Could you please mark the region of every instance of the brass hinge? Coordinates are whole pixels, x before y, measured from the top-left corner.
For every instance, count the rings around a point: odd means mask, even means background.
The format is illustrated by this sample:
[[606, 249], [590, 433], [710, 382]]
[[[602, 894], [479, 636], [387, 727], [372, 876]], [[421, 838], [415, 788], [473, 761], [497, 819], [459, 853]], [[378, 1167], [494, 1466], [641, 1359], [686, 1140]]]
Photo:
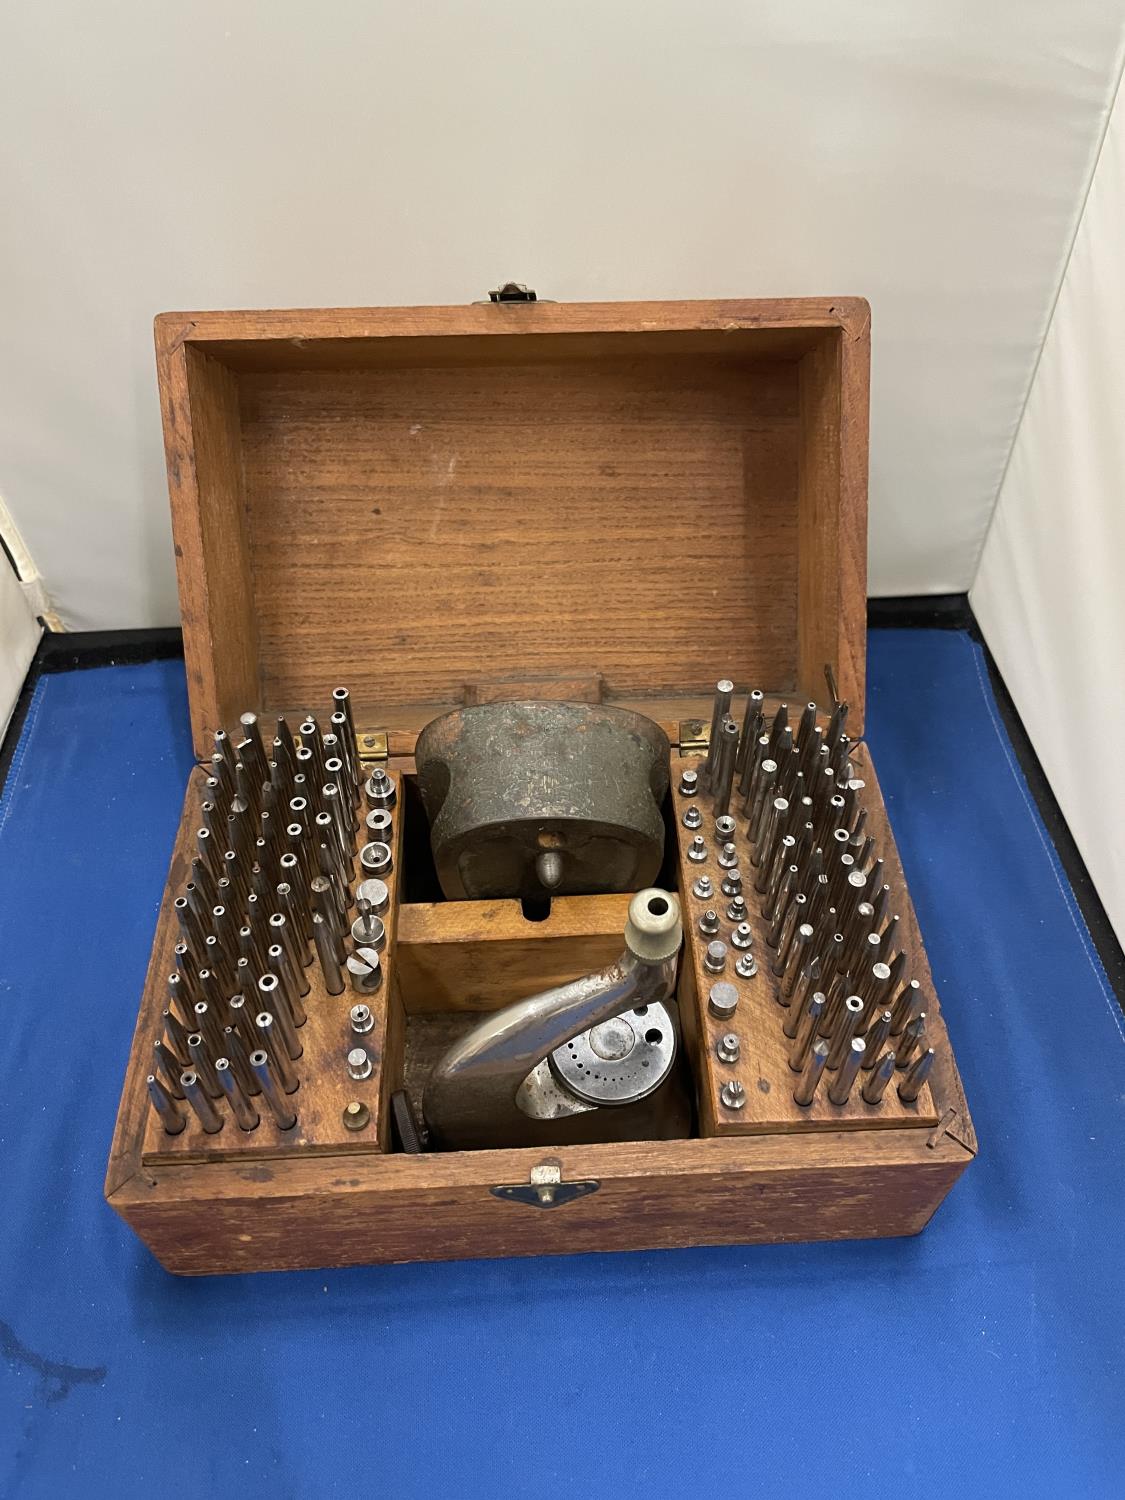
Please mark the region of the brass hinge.
[[388, 731], [383, 729], [373, 731], [357, 732], [356, 738], [358, 754], [361, 761], [373, 761], [377, 762], [386, 761], [389, 755]]
[[678, 722], [678, 745], [680, 755], [703, 755], [709, 750], [710, 725], [701, 720], [692, 719]]
[[556, 1160], [548, 1160], [530, 1170], [528, 1183], [492, 1186], [489, 1190], [492, 1195], [504, 1200], [544, 1209], [555, 1208], [599, 1190], [600, 1181], [587, 1179], [564, 1182], [561, 1178], [561, 1164]]

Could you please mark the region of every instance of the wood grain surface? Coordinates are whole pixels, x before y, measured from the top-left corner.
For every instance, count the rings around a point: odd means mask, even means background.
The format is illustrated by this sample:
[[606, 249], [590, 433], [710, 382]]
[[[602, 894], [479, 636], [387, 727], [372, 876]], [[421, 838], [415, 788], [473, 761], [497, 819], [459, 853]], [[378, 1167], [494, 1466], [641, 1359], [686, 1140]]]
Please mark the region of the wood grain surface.
[[505, 681], [533, 681], [554, 697], [580, 686], [606, 700], [690, 699], [707, 693], [716, 664], [772, 690], [814, 693], [828, 665], [862, 723], [868, 310], [858, 298], [654, 304], [548, 305], [164, 315], [157, 320], [157, 351], [194, 733], [201, 757], [210, 732], [248, 702], [266, 712], [300, 711], [326, 683], [349, 682], [358, 723], [374, 727], [422, 702], [434, 710], [495, 697]]
[[403, 905], [399, 915], [398, 966], [400, 987], [407, 1012], [491, 1011], [614, 962], [621, 953], [630, 894], [553, 898], [549, 914], [540, 922], [525, 918], [519, 901], [464, 901]]
[[[947, 1134], [930, 1145], [923, 1130], [888, 1130], [812, 1133], [441, 1154], [282, 1158], [271, 1162], [156, 1166], [118, 1186], [109, 1200], [169, 1270], [188, 1275], [404, 1261], [905, 1235], [921, 1231], [972, 1156]], [[557, 1161], [563, 1180], [595, 1180], [599, 1189], [552, 1211], [500, 1200], [488, 1190], [494, 1185], [527, 1183], [532, 1166]]]

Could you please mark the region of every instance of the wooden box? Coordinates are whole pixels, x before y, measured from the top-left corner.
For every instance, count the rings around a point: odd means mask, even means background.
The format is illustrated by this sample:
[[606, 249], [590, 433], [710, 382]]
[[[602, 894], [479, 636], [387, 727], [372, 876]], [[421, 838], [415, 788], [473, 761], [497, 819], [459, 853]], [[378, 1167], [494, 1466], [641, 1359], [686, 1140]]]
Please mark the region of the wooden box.
[[[804, 1115], [779, 1087], [768, 977], [745, 1003], [741, 1072], [751, 1104], [738, 1119], [718, 1105], [713, 1043], [682, 837], [666, 863], [681, 890], [687, 935], [678, 996], [698, 1119], [690, 1138], [563, 1147], [412, 1154], [391, 1150], [386, 1101], [410, 1077], [436, 1019], [492, 1008], [605, 963], [619, 954], [627, 896], [567, 897], [530, 916], [518, 902], [443, 902], [424, 878], [426, 829], [411, 783], [416, 733], [449, 707], [507, 697], [552, 697], [630, 705], [661, 723], [672, 741], [674, 770], [704, 747], [715, 678], [765, 690], [768, 702], [831, 704], [827, 682], [851, 705], [850, 732], [862, 733], [864, 694], [869, 308], [860, 298], [615, 304], [485, 303], [465, 307], [162, 314], [156, 341], [195, 752], [201, 760], [245, 708], [298, 718], [342, 683], [351, 689], [361, 756], [385, 759], [402, 788], [399, 860], [388, 927], [387, 980], [376, 1008], [377, 1072], [367, 1091], [373, 1126], [361, 1136], [339, 1129], [339, 1104], [366, 1087], [339, 1080], [340, 1016], [354, 997], [312, 993], [305, 1049], [311, 1084], [296, 1132], [162, 1138], [143, 1085], [177, 933], [169, 908], [190, 862], [202, 770], [189, 784], [105, 1180], [108, 1200], [170, 1271], [192, 1274], [442, 1258], [911, 1234], [923, 1227], [976, 1151], [975, 1137], [868, 751], [858, 748], [869, 813], [926, 1002], [936, 1067], [919, 1106], [883, 1112], [820, 1103]], [[571, 1202], [546, 1192], [496, 1193], [555, 1180], [597, 1185]]]

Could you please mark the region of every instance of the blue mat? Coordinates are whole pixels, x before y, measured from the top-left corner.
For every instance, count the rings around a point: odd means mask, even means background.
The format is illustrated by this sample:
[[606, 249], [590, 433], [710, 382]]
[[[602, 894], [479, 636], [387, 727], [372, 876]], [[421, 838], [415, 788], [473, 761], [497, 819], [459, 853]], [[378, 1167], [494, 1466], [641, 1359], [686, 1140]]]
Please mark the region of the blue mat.
[[39, 683], [0, 809], [0, 1132], [4, 1212], [0, 1227], [0, 1487], [3, 1497], [132, 1496], [408, 1497], [716, 1495], [799, 1498], [808, 1494], [1099, 1497], [1125, 1494], [1122, 1394], [1125, 1041], [1122, 1019], [997, 717], [979, 652], [966, 637], [936, 632], [876, 632], [870, 640], [870, 736], [980, 1138], [982, 1151], [924, 1235], [914, 1240], [451, 1264], [189, 1281], [167, 1277], [102, 1201], [102, 1180], [117, 1098], [190, 757], [182, 665], [168, 662], [47, 677]]

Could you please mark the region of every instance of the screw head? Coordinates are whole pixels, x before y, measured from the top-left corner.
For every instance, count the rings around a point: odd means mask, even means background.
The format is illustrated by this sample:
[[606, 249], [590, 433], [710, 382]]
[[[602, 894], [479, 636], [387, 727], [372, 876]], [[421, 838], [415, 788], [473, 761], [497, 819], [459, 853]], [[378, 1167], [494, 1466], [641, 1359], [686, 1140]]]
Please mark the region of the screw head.
[[702, 900], [709, 900], [713, 894], [713, 885], [709, 875], [703, 874], [693, 883], [692, 892], [695, 897]]
[[738, 1061], [740, 1054], [740, 1042], [738, 1036], [734, 1033], [727, 1033], [722, 1036], [716, 1046], [716, 1054], [719, 1061], [728, 1064], [732, 1064]]
[[745, 1087], [737, 1080], [731, 1080], [723, 1085], [720, 1096], [722, 1104], [728, 1109], [739, 1110], [745, 1106]]
[[757, 963], [753, 952], [747, 951], [740, 955], [735, 964], [735, 972], [740, 978], [747, 979], [754, 978], [758, 971]]
[[736, 926], [731, 938], [732, 945], [737, 948], [745, 950], [751, 948], [753, 941], [753, 932], [749, 922], [743, 921]]
[[703, 817], [698, 805], [692, 805], [687, 808], [682, 817], [682, 825], [690, 830], [695, 830], [701, 827], [703, 822]]
[[721, 981], [710, 988], [709, 995], [709, 1008], [711, 1013], [722, 1019], [729, 1019], [734, 1013], [737, 1008], [739, 997], [737, 987], [728, 981]]
[[704, 966], [711, 973], [721, 973], [725, 967], [727, 954], [727, 945], [720, 941], [713, 941], [708, 944], [704, 957]]

